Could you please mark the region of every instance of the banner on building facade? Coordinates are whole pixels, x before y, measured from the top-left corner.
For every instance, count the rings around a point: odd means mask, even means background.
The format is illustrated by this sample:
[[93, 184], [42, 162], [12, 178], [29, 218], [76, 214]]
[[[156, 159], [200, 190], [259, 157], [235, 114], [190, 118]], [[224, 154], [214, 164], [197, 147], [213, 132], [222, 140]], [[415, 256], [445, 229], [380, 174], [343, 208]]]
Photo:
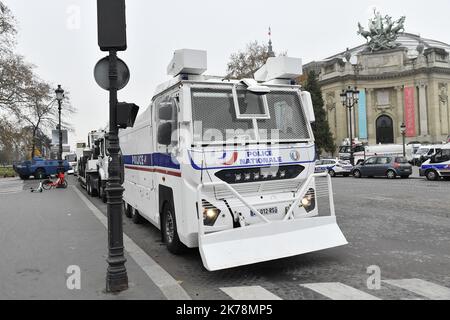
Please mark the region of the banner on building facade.
[[416, 137], [415, 112], [414, 87], [405, 87], [404, 90], [405, 113], [406, 137]]
[[366, 100], [366, 92], [364, 88], [362, 91], [361, 89], [359, 94], [358, 111], [358, 119], [359, 135], [359, 139], [362, 140], [368, 139], [367, 126], [367, 121]]

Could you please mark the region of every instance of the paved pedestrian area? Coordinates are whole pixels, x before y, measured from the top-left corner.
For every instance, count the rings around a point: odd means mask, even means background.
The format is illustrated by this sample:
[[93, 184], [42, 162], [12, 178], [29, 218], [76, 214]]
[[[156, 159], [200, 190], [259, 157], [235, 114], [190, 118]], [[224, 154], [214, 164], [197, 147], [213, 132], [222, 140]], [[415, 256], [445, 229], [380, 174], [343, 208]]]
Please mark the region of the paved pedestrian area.
[[[38, 185], [38, 181], [29, 181], [25, 183], [16, 179], [1, 179], [0, 184], [0, 233], [1, 254], [0, 265], [0, 299], [165, 299], [164, 295], [132, 258], [127, 254], [127, 265], [131, 289], [115, 296], [104, 292], [105, 284], [107, 249], [107, 231], [104, 225], [98, 220], [72, 187], [65, 190], [53, 190], [40, 193], [31, 193], [29, 187]], [[70, 290], [67, 285], [69, 277], [75, 274], [73, 267], [81, 269], [81, 289]], [[74, 288], [73, 282], [69, 281], [69, 288]]]
[[[0, 242], [5, 250], [0, 265], [0, 299], [153, 299], [298, 300], [310, 299], [315, 300], [405, 300], [450, 299], [450, 202], [448, 198], [450, 183], [445, 181], [431, 182], [421, 179], [404, 180], [337, 178], [333, 179], [334, 193], [338, 222], [350, 245], [285, 259], [210, 273], [203, 267], [198, 249], [191, 249], [181, 256], [171, 255], [161, 240], [160, 232], [149, 223], [137, 225], [124, 217], [124, 239], [128, 260], [127, 265], [131, 286], [130, 290], [117, 296], [103, 293], [106, 264], [106, 205], [98, 198], [87, 197], [85, 190], [78, 186], [74, 178], [69, 178], [70, 188], [66, 190], [54, 190], [38, 194], [31, 194], [28, 189], [39, 182], [1, 181], [0, 185], [7, 193], [0, 193], [1, 207]], [[82, 290], [68, 290], [66, 286], [67, 268], [72, 264], [82, 268]]]

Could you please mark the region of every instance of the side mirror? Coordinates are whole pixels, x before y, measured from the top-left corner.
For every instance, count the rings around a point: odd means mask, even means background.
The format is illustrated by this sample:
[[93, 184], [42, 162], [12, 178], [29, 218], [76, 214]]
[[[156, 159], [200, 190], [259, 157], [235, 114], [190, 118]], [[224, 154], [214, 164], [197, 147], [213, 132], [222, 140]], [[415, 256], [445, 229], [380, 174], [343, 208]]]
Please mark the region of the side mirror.
[[97, 159], [100, 155], [100, 150], [99, 146], [96, 145], [94, 148], [94, 154], [93, 154], [95, 159]]
[[310, 123], [315, 123], [316, 119], [315, 120], [314, 106], [313, 108], [312, 98], [310, 93], [306, 91], [302, 91], [304, 92], [301, 92], [301, 98], [303, 105], [305, 111], [308, 119]]
[[169, 123], [164, 123], [159, 126], [158, 131], [158, 143], [161, 145], [168, 146], [171, 144], [172, 136], [171, 138], [172, 132], [172, 123], [168, 122]]

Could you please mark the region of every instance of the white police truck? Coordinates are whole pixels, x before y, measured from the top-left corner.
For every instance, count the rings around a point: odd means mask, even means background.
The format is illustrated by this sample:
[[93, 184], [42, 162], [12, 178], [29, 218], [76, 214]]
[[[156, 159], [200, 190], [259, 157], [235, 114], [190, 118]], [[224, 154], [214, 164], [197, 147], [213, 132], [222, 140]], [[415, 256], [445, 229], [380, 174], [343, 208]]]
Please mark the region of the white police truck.
[[203, 75], [207, 68], [205, 51], [184, 49], [176, 51], [167, 71], [174, 78], [158, 87], [149, 108], [140, 115], [133, 128], [121, 131], [120, 140], [125, 169], [124, 186], [125, 214], [138, 224], [144, 218], [160, 229], [169, 251], [178, 255], [186, 247], [199, 247], [205, 269], [212, 271], [303, 254], [348, 244], [336, 221], [331, 180], [328, 174], [315, 174], [315, 145], [311, 124], [315, 119], [310, 95], [291, 81], [301, 75], [301, 60], [287, 57], [270, 58], [265, 66], [255, 74], [255, 79], [233, 80]]
[[433, 181], [437, 180], [441, 178], [446, 180], [450, 180], [450, 144], [446, 144], [441, 146], [437, 153], [433, 155], [430, 159], [423, 163], [420, 169], [420, 176], [425, 176], [428, 180]]

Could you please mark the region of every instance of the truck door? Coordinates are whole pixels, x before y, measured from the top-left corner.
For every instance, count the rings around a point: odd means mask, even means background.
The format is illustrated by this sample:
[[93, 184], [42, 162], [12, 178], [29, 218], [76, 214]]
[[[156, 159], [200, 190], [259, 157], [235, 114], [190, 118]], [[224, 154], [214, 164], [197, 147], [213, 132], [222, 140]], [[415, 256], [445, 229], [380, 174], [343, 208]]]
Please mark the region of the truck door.
[[154, 139], [155, 151], [158, 157], [154, 157], [155, 175], [154, 174], [155, 180], [156, 195], [158, 207], [158, 219], [159, 217], [159, 187], [164, 186], [173, 190], [175, 194], [175, 188], [178, 183], [173, 176], [164, 172], [176, 170], [173, 165], [177, 162], [179, 134], [178, 127], [178, 105], [173, 96], [163, 96], [155, 101], [154, 108], [154, 118], [156, 124], [154, 130]]

